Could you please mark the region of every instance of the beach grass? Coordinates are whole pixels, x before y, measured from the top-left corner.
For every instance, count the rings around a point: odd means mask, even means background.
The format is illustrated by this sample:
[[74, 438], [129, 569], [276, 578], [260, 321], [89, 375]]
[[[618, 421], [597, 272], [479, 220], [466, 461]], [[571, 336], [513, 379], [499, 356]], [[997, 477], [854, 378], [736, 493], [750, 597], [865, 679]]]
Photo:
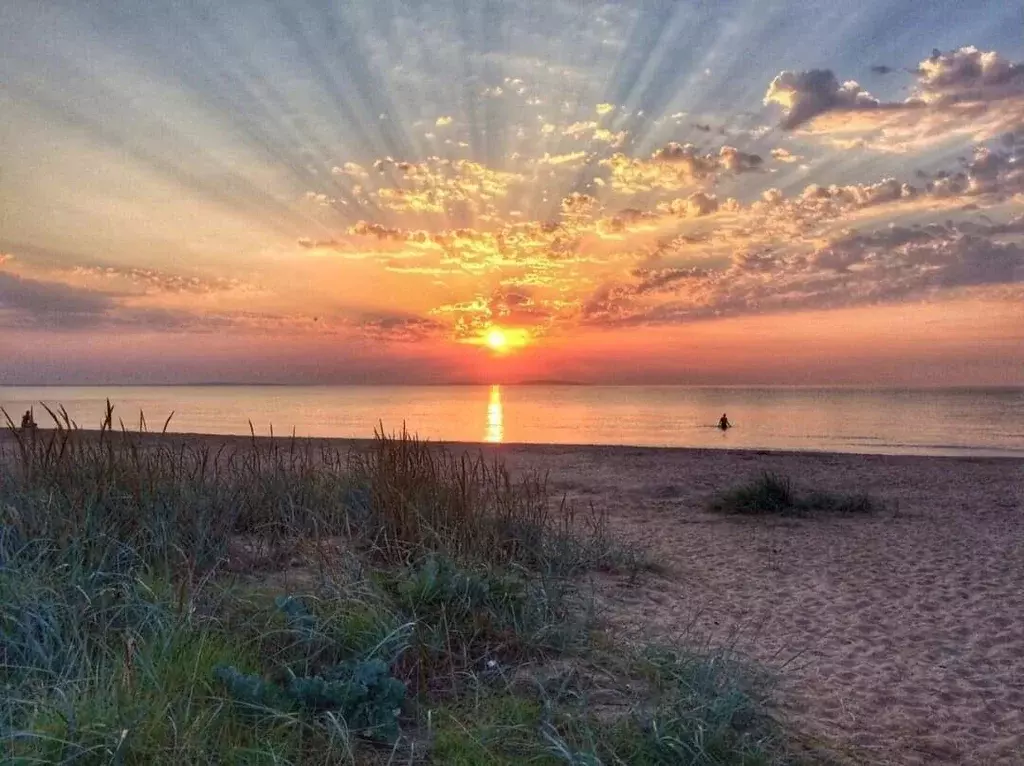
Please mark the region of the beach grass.
[[846, 494], [819, 490], [803, 491], [795, 486], [790, 477], [770, 472], [764, 472], [758, 477], [714, 497], [710, 503], [710, 509], [716, 512], [746, 515], [810, 516], [819, 513], [844, 514], [865, 514], [878, 510], [880, 504], [867, 494]]
[[602, 631], [584, 583], [589, 572], [639, 574], [650, 566], [642, 547], [614, 539], [604, 517], [551, 496], [543, 475], [512, 476], [501, 462], [465, 455], [422, 442], [403, 430], [391, 436], [380, 430], [367, 448], [352, 453], [293, 439], [256, 439], [237, 449], [213, 450], [206, 444], [123, 427], [109, 407], [99, 432], [83, 432], [62, 409], [49, 412], [54, 428], [14, 434], [13, 447], [0, 463], [0, 761], [13, 764], [332, 764], [336, 763], [771, 764], [790, 762], [779, 728], [764, 716], [764, 691], [748, 668], [722, 652], [673, 647], [621, 647]]

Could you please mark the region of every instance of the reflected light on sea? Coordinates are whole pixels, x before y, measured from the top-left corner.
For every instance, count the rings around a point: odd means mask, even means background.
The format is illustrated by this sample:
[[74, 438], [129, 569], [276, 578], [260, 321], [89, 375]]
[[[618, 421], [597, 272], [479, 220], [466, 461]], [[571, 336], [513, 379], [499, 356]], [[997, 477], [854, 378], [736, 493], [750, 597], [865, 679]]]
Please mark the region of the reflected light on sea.
[[503, 409], [501, 397], [501, 389], [499, 385], [492, 385], [490, 388], [489, 401], [487, 408], [486, 428], [484, 438], [484, 442], [491, 443], [502, 443], [504, 436], [504, 426]]

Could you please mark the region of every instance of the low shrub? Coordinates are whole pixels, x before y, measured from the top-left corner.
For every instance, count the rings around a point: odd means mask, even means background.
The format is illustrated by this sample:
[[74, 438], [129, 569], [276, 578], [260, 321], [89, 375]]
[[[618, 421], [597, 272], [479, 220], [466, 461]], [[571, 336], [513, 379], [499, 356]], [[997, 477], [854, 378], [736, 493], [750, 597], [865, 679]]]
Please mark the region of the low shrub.
[[758, 478], [718, 495], [710, 502], [710, 509], [717, 512], [747, 515], [807, 516], [817, 513], [852, 514], [870, 513], [878, 509], [878, 503], [866, 494], [842, 494], [819, 491], [814, 491], [804, 494], [797, 490], [788, 477], [766, 471]]

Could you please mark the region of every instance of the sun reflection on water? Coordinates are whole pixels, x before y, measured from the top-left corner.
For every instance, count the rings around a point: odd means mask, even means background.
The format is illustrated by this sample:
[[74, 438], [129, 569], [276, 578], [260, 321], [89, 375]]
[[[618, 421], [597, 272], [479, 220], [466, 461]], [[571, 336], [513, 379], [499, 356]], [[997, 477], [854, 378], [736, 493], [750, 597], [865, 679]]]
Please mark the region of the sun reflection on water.
[[487, 409], [487, 413], [486, 428], [484, 437], [484, 441], [488, 443], [502, 443], [504, 436], [504, 429], [503, 408], [501, 398], [501, 390], [499, 385], [492, 385], [490, 389], [489, 401]]

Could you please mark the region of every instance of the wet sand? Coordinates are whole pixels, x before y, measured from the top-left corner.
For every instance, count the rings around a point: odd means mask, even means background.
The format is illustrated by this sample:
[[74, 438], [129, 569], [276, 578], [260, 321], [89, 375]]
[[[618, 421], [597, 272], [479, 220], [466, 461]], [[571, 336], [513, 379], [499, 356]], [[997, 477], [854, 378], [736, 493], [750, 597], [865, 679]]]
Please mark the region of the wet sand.
[[[603, 618], [624, 640], [662, 638], [726, 644], [778, 671], [778, 717], [810, 741], [827, 742], [832, 752], [852, 754], [854, 762], [881, 764], [1024, 764], [1024, 459], [951, 458], [637, 448], [502, 445], [481, 448], [487, 453], [503, 456], [512, 470], [548, 470], [552, 490], [605, 512], [620, 535], [646, 542], [662, 571], [633, 580], [605, 575], [594, 580]], [[887, 507], [870, 516], [797, 519], [739, 519], [706, 512], [710, 497], [766, 470], [784, 473], [806, 489], [869, 493]], [[244, 448], [248, 438], [174, 436], [174, 440]], [[359, 442], [336, 440], [336, 447], [358, 446]]]

